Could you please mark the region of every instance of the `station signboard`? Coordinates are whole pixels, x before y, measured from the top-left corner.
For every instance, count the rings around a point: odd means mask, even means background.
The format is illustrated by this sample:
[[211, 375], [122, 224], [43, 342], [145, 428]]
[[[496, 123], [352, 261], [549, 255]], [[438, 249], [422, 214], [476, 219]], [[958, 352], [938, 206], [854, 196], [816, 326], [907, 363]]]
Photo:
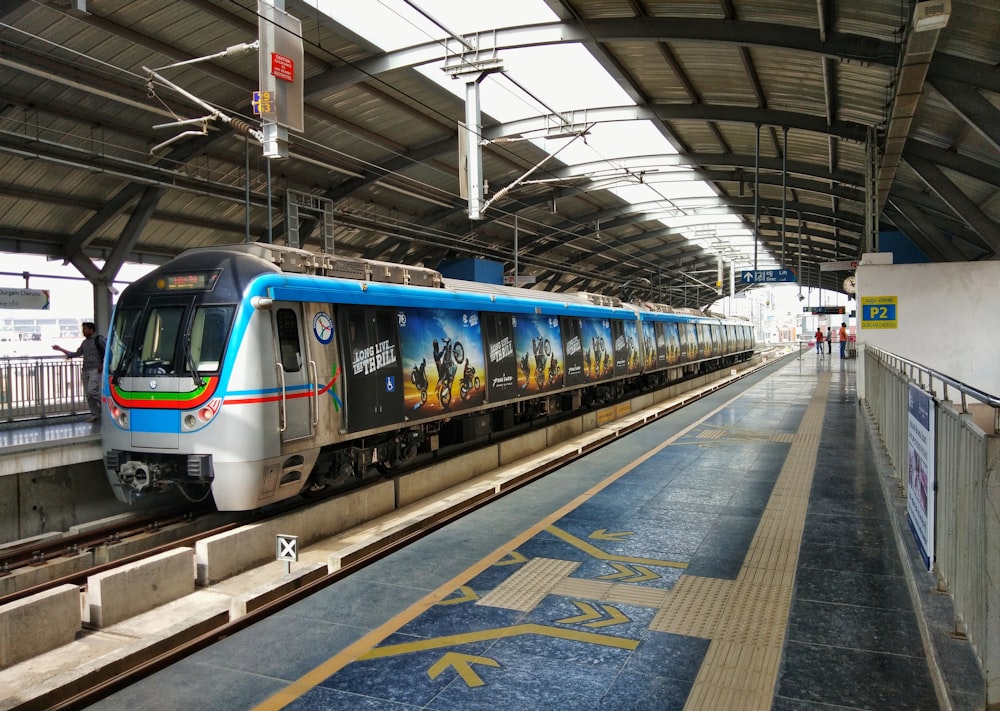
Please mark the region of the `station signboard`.
[[862, 296], [861, 301], [861, 327], [876, 329], [897, 329], [897, 310], [898, 300], [897, 296], [880, 295], [882, 296]]
[[0, 288], [0, 309], [23, 309], [48, 310], [50, 306], [50, 291], [26, 288]]
[[741, 270], [740, 277], [741, 282], [745, 284], [784, 283], [796, 281], [794, 271], [790, 269], [771, 269], [769, 270]]

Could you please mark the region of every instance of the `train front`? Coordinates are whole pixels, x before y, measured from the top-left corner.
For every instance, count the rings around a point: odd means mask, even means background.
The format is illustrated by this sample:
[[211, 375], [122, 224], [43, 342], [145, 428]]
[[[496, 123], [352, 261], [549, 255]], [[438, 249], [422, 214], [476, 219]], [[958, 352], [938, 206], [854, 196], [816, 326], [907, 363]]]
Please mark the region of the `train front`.
[[201, 501], [210, 495], [219, 459], [244, 459], [260, 436], [234, 436], [233, 425], [221, 413], [223, 396], [247, 325], [237, 326], [237, 320], [253, 309], [239, 309], [245, 287], [258, 274], [276, 271], [273, 266], [251, 256], [223, 250], [194, 250], [184, 254], [129, 286], [117, 302], [108, 341], [105, 376], [103, 380], [103, 446], [108, 477], [117, 498], [130, 504], [135, 497], [176, 487], [188, 500]]

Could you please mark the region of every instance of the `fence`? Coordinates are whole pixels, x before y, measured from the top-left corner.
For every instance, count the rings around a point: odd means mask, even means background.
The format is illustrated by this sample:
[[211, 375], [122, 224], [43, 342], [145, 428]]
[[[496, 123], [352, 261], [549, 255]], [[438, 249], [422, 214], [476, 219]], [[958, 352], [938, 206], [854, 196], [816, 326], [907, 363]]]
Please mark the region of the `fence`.
[[0, 358], [0, 422], [10, 423], [23, 420], [34, 420], [88, 412], [81, 377], [82, 359], [69, 359], [59, 356], [38, 357], [10, 357]]
[[864, 348], [866, 401], [904, 494], [909, 494], [907, 478], [910, 385], [918, 386], [934, 398], [936, 414], [934, 436], [936, 487], [934, 567], [940, 586], [948, 590], [953, 598], [957, 627], [968, 636], [986, 678], [987, 708], [1000, 708], [1000, 481], [1000, 398], [982, 392], [923, 366], [869, 346]]

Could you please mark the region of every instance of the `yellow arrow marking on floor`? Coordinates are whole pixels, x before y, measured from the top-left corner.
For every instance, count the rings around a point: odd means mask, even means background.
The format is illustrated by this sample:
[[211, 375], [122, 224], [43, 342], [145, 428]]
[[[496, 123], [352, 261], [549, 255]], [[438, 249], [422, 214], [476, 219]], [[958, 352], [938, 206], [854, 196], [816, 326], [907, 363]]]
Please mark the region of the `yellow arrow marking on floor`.
[[522, 554], [521, 554], [516, 551], [513, 551], [492, 565], [498, 566], [523, 564], [527, 562], [527, 558]]
[[449, 652], [428, 669], [428, 674], [431, 679], [435, 679], [449, 667], [453, 667], [459, 675], [466, 683], [468, 687], [484, 686], [484, 682], [472, 668], [471, 664], [480, 664], [495, 667], [501, 667], [498, 662], [489, 658], [453, 652]]
[[[555, 622], [562, 624], [569, 624], [584, 623], [585, 626], [594, 628], [614, 625], [631, 621], [619, 609], [609, 605], [601, 605], [602, 611], [596, 609], [588, 603], [573, 600], [573, 604], [581, 610], [583, 614], [573, 617], [561, 619]], [[601, 619], [607, 615], [611, 615], [609, 619]]]
[[490, 629], [374, 648], [358, 657], [358, 661], [376, 659], [483, 641], [514, 637], [520, 635], [533, 634], [591, 644], [596, 644], [630, 650], [634, 650], [639, 644], [638, 640], [612, 637], [591, 632], [555, 628], [537, 624], [518, 624], [510, 627]]
[[548, 526], [545, 530], [591, 556], [601, 560], [611, 560], [629, 563], [686, 569], [689, 565], [684, 562], [668, 561], [649, 558], [628, 556], [613, 555], [606, 553], [598, 548], [554, 526]]
[[660, 577], [644, 566], [636, 565], [631, 566], [620, 563], [612, 562], [611, 566], [620, 572], [598, 576], [598, 579], [607, 580], [618, 580], [622, 582], [638, 582], [646, 580], [657, 579]]
[[599, 540], [610, 540], [619, 541], [624, 540], [629, 537], [635, 535], [635, 533], [630, 531], [613, 532], [609, 533], [606, 529], [599, 529], [590, 534], [589, 538]]
[[471, 602], [479, 599], [479, 595], [468, 586], [461, 586], [458, 590], [459, 595], [447, 598], [437, 603], [439, 605], [453, 605], [467, 602]]

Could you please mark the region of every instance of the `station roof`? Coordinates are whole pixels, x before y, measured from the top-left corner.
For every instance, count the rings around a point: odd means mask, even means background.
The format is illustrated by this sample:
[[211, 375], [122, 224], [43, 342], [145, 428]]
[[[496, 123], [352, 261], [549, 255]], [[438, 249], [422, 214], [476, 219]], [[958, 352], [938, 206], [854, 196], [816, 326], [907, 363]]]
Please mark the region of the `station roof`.
[[[879, 251], [878, 230], [900, 230], [931, 262], [994, 259], [1000, 248], [1000, 5], [994, 0], [559, 0], [492, 3], [431, 0], [330, 3], [346, 15], [335, 19], [313, 4], [287, 0], [285, 10], [302, 23], [304, 131], [289, 131], [289, 158], [267, 161], [258, 142], [239, 133], [237, 118], [259, 128], [249, 102], [259, 86], [258, 52], [239, 52], [187, 64], [259, 38], [257, 0], [5, 0], [0, 12], [0, 250], [64, 257], [93, 278], [93, 259], [160, 262], [189, 247], [296, 238], [307, 249], [434, 267], [444, 260], [480, 257], [505, 263], [506, 275], [530, 276], [535, 288], [619, 294], [623, 284], [678, 306], [703, 307], [715, 301], [718, 256], [737, 270], [792, 268], [803, 286], [839, 290], [847, 272], [822, 263], [856, 261], [864, 251]], [[484, 72], [481, 139], [486, 210], [474, 221], [459, 189], [458, 123], [465, 120], [469, 75], [443, 69], [500, 59], [504, 70]], [[396, 47], [388, 20], [353, 22], [386, 10], [422, 38]], [[508, 115], [496, 97], [503, 95], [521, 108]], [[297, 220], [288, 221], [289, 201], [300, 206]], [[213, 114], [213, 120], [159, 127]]]

